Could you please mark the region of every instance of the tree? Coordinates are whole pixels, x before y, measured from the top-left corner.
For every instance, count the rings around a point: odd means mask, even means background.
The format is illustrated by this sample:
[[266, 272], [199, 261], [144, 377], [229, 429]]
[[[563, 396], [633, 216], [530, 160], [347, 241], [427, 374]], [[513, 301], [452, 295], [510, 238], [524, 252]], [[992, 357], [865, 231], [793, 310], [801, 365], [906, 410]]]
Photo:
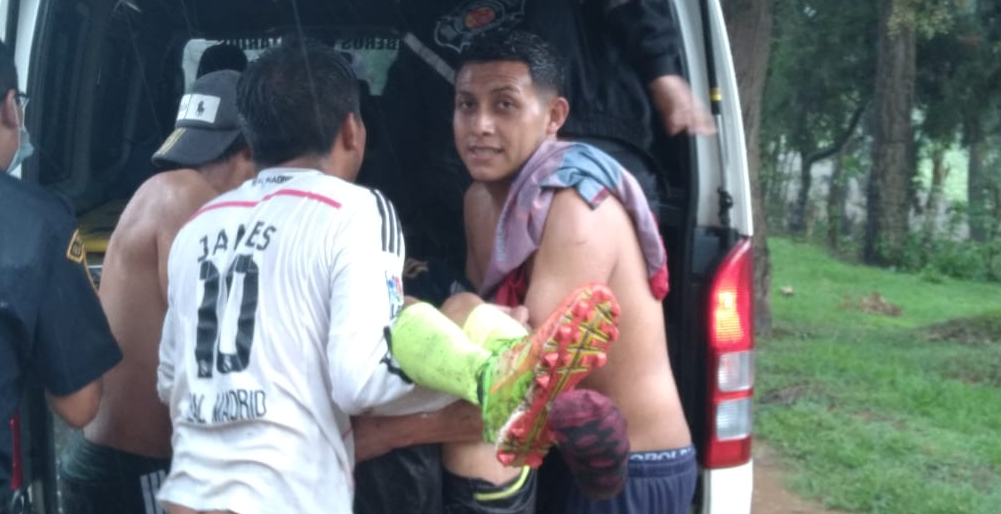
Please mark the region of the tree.
[[[993, 146], [990, 135], [998, 132], [1001, 121], [998, 115], [1001, 101], [996, 93], [996, 86], [1001, 79], [1001, 65], [997, 56], [1001, 53], [1001, 33], [998, 28], [1001, 17], [1001, 0], [979, 0], [954, 11], [952, 28], [918, 44], [917, 100], [920, 111], [924, 113], [919, 126], [918, 143], [932, 160], [941, 159], [943, 151], [958, 142], [970, 150], [967, 174], [967, 215], [971, 239], [984, 241], [991, 218], [989, 201], [992, 182], [987, 164]], [[929, 193], [929, 201], [939, 201], [935, 180], [944, 178], [942, 173], [933, 173]], [[927, 232], [934, 226], [926, 219], [926, 240], [933, 235]], [[929, 209], [928, 215], [933, 216], [936, 209]], [[936, 166], [932, 171], [943, 171]]]
[[953, 23], [959, 1], [945, 2], [937, 0], [880, 0], [875, 107], [873, 130], [873, 165], [867, 190], [867, 215], [862, 256], [865, 262], [878, 265], [893, 265], [901, 262], [903, 249], [909, 229], [909, 216], [913, 195], [912, 183], [915, 172], [915, 132], [912, 120], [915, 104], [916, 54], [918, 37], [929, 38], [948, 29]]
[[874, 72], [876, 8], [871, 2], [845, 2], [838, 0], [776, 0], [774, 40], [771, 69], [765, 93], [765, 136], [770, 148], [780, 148], [782, 153], [794, 152], [799, 158], [799, 192], [791, 210], [788, 222], [791, 233], [801, 233], [805, 228], [814, 164], [838, 155], [857, 127], [871, 102]]
[[770, 51], [772, 19], [772, 0], [730, 0], [723, 2], [724, 14], [736, 71], [745, 134], [752, 195], [753, 221], [754, 226], [753, 247], [755, 260], [754, 281], [755, 296], [754, 301], [756, 331], [767, 335], [771, 330], [771, 306], [770, 299], [771, 277], [771, 266], [767, 241], [767, 229], [760, 183], [760, 161], [759, 130], [761, 123], [761, 106]]

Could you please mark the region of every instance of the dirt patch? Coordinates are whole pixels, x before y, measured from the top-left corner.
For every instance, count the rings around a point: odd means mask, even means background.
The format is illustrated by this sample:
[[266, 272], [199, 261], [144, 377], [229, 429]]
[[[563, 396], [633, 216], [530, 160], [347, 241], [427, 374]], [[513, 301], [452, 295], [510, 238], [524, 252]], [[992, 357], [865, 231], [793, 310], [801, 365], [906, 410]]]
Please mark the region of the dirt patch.
[[842, 511], [827, 509], [818, 503], [805, 500], [791, 492], [785, 485], [785, 475], [779, 455], [765, 444], [757, 440], [753, 444], [754, 468], [754, 484], [751, 514], [846, 514]]
[[796, 385], [762, 394], [758, 401], [764, 404], [780, 405], [784, 407], [791, 407], [799, 401], [801, 397], [818, 393], [815, 386]]
[[1001, 310], [973, 317], [953, 319], [939, 324], [933, 325], [925, 329], [926, 335], [930, 341], [945, 341], [968, 345], [1001, 344]]
[[878, 293], [874, 291], [868, 295], [865, 295], [858, 298], [854, 298], [847, 296], [840, 302], [839, 307], [843, 309], [856, 310], [872, 314], [876, 314], [896, 317], [902, 315], [902, 310], [900, 306], [891, 303]]

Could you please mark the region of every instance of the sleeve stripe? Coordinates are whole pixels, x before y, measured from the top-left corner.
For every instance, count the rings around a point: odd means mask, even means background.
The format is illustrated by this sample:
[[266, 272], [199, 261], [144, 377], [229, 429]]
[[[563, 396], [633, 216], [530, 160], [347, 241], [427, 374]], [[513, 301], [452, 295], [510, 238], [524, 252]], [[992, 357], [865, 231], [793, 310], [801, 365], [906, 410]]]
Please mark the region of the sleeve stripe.
[[400, 225], [393, 204], [378, 191], [373, 189], [371, 191], [376, 200], [376, 204], [382, 219], [382, 226], [381, 231], [383, 251], [401, 255], [402, 242], [403, 238]]

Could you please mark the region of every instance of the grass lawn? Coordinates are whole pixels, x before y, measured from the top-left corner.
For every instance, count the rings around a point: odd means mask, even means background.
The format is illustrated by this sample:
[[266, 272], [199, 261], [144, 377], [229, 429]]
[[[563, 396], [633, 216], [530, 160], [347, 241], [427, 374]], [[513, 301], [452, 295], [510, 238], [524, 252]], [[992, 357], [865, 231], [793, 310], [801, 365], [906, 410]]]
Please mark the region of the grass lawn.
[[[756, 397], [756, 433], [786, 457], [792, 489], [837, 509], [867, 513], [948, 514], [1001, 512], [1001, 286], [946, 279], [932, 283], [920, 277], [838, 262], [818, 248], [781, 239], [772, 239], [774, 335], [757, 340]], [[779, 289], [791, 285], [793, 295], [780, 294]]]

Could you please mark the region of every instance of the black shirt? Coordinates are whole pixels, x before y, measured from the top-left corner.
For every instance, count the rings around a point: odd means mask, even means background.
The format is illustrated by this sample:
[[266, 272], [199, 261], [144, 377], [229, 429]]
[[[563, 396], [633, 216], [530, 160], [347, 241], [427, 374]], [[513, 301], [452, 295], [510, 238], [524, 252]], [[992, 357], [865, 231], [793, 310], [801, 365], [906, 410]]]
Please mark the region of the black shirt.
[[[679, 35], [668, 0], [447, 0], [432, 2], [411, 0], [401, 4], [407, 28], [417, 39], [404, 42], [403, 59], [411, 52], [430, 69], [434, 67], [443, 80], [451, 81], [461, 53], [480, 34], [496, 30], [522, 29], [536, 34], [553, 44], [564, 60], [567, 73], [565, 95], [570, 103], [570, 112], [561, 134], [573, 136], [609, 138], [645, 151], [652, 143], [652, 109], [645, 86], [656, 77], [680, 73], [680, 46]], [[451, 102], [452, 88], [445, 87], [449, 103], [435, 107], [438, 113], [447, 117], [447, 134], [451, 134]]]
[[52, 194], [36, 186], [24, 183], [4, 173], [0, 175], [0, 488], [8, 489], [11, 476], [12, 439], [8, 420], [14, 415], [27, 382], [36, 381], [50, 393], [59, 396], [74, 393], [101, 376], [121, 359], [121, 352], [113, 337], [86, 268], [86, 258], [70, 207]]

